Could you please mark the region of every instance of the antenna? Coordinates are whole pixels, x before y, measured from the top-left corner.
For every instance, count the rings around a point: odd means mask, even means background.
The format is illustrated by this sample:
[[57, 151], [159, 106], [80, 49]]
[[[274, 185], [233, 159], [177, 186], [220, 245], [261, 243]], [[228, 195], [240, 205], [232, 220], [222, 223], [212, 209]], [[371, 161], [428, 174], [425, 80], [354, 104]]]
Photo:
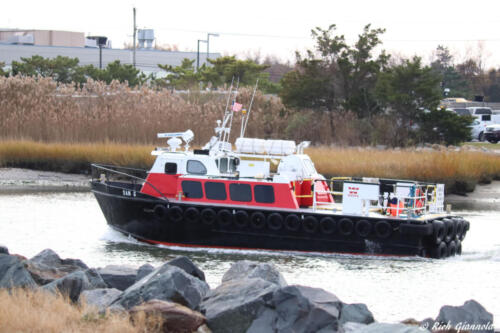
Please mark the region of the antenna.
[[258, 85], [259, 79], [257, 79], [252, 96], [248, 112], [246, 116], [242, 120], [240, 135], [240, 137], [244, 137], [244, 136], [249, 118], [253, 103], [255, 95]]

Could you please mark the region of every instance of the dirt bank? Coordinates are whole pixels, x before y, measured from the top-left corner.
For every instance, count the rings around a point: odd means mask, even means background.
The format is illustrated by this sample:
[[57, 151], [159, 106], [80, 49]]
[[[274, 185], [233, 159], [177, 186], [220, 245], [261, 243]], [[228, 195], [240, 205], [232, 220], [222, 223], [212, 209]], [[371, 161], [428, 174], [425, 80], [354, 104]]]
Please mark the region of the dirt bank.
[[69, 174], [54, 172], [23, 169], [15, 168], [0, 168], [0, 193], [25, 192], [29, 192], [34, 191], [38, 192], [49, 191], [58, 191], [56, 192], [65, 191], [71, 192], [78, 191], [90, 191], [89, 180], [90, 180], [89, 176], [78, 174]]

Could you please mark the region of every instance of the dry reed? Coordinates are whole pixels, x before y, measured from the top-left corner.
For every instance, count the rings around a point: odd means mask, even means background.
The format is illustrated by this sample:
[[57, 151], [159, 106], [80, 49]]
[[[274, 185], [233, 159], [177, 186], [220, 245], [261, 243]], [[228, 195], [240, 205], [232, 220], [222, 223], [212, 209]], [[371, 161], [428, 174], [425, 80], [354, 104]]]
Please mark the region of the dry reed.
[[22, 332], [45, 333], [75, 332], [90, 333], [100, 332], [121, 333], [159, 332], [161, 325], [157, 318], [148, 318], [143, 314], [136, 317], [131, 322], [128, 315], [122, 314], [111, 314], [99, 315], [96, 309], [85, 304], [73, 305], [69, 299], [60, 295], [56, 295], [42, 291], [17, 289], [10, 292], [4, 289], [0, 293], [0, 333]]

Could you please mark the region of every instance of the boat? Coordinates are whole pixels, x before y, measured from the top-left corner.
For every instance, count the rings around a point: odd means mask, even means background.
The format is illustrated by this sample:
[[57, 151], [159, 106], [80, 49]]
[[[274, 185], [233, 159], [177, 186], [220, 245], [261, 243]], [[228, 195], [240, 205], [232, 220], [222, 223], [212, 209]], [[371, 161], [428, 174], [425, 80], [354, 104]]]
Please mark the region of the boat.
[[[151, 152], [156, 158], [150, 170], [146, 170], [92, 163], [91, 188], [108, 223], [112, 228], [146, 243], [173, 246], [205, 248], [271, 250], [301, 252], [410, 256], [441, 258], [462, 254], [462, 243], [471, 224], [465, 219], [451, 213], [451, 206], [444, 204], [444, 184], [405, 180], [358, 177], [335, 177], [327, 179], [316, 170], [314, 163], [304, 151], [311, 144], [306, 141], [298, 144], [289, 140], [268, 140], [244, 137], [254, 97], [247, 112], [236, 100], [237, 93], [231, 90], [222, 119], [216, 122], [215, 134], [202, 149], [191, 149], [190, 144], [195, 134], [190, 130], [172, 133], [159, 133], [158, 138], [167, 140], [167, 147], [157, 147]], [[233, 146], [229, 141], [234, 114], [241, 114], [241, 131]]]

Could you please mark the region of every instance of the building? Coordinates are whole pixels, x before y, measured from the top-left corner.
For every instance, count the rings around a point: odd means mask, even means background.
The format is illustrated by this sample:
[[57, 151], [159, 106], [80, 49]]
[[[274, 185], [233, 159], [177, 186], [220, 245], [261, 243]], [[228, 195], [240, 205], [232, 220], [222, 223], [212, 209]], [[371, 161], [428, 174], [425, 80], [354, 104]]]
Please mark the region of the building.
[[[99, 68], [100, 62], [100, 49], [96, 47], [95, 41], [85, 37], [84, 33], [48, 30], [0, 30], [0, 61], [9, 67], [13, 61], [19, 61], [23, 58], [28, 58], [37, 55], [47, 58], [53, 58], [60, 56], [78, 58], [80, 65], [93, 65]], [[147, 74], [164, 72], [157, 64], [177, 66], [181, 64], [183, 59], [197, 60], [198, 52], [162, 51], [148, 48], [136, 50], [136, 68]], [[107, 64], [118, 60], [123, 64], [133, 64], [133, 51], [128, 49], [116, 49], [104, 47], [102, 51], [102, 67], [106, 68]], [[200, 66], [206, 62], [207, 52], [199, 52], [199, 59]], [[209, 59], [215, 59], [220, 57], [220, 53], [210, 53]]]

